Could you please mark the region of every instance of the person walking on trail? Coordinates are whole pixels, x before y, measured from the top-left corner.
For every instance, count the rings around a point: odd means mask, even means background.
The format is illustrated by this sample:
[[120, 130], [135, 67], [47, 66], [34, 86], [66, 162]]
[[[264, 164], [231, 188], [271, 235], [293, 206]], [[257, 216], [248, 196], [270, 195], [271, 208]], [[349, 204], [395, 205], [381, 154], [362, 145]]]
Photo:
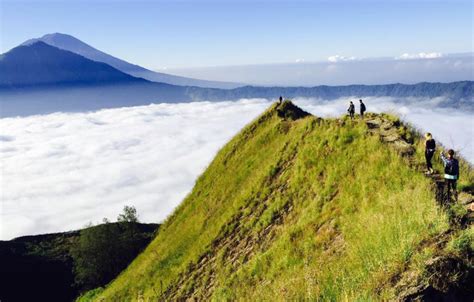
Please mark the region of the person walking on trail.
[[362, 119], [364, 116], [365, 110], [366, 112], [366, 107], [362, 100], [362, 99], [359, 100], [360, 104], [360, 115]]
[[279, 104], [281, 104], [283, 100], [282, 96], [280, 96], [279, 99]]
[[431, 133], [426, 133], [425, 136], [425, 157], [427, 170], [426, 174], [430, 174], [434, 173], [434, 171], [432, 167], [432, 163], [431, 161], [433, 157], [435, 152], [436, 146], [435, 140], [432, 137]]
[[351, 119], [354, 119], [355, 110], [355, 106], [351, 100], [350, 103], [348, 110], [347, 110]]
[[456, 189], [457, 181], [459, 177], [459, 165], [458, 160], [454, 158], [454, 151], [450, 148], [447, 153], [447, 158], [441, 150], [440, 154], [445, 168], [444, 171], [444, 178], [447, 185], [447, 190], [448, 198], [450, 200], [451, 190], [454, 195], [455, 200], [457, 200], [457, 193]]

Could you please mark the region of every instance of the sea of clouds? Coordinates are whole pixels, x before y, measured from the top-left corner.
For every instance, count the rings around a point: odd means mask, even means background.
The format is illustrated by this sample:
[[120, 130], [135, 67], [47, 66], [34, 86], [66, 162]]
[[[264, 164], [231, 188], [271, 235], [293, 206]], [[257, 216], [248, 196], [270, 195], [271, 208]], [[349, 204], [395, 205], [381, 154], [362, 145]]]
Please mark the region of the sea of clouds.
[[[204, 102], [173, 104], [156, 104], [83, 113], [59, 113], [18, 118], [0, 118], [0, 161], [1, 165], [0, 182], [0, 239], [10, 239], [18, 236], [79, 229], [89, 222], [98, 223], [105, 217], [114, 220], [125, 205], [135, 205], [143, 222], [159, 222], [166, 218], [192, 188], [195, 180], [204, 170], [219, 149], [245, 125], [265, 110], [272, 101], [262, 99], [252, 99], [233, 102]], [[457, 148], [472, 163], [474, 162], [473, 137], [474, 122], [470, 113], [437, 108], [438, 99], [415, 99], [365, 98], [368, 110], [375, 112], [387, 111], [399, 113], [403, 118], [424, 131], [432, 132], [435, 138], [447, 146]], [[331, 101], [308, 99], [296, 99], [295, 103], [311, 113], [321, 116], [337, 116], [345, 113], [348, 98]]]

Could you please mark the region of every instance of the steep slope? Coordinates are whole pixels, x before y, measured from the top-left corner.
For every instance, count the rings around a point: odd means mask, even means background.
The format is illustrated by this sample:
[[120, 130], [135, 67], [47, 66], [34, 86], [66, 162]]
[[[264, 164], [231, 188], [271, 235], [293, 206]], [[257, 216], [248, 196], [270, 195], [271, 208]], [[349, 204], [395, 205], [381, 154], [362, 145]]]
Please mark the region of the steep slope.
[[132, 64], [103, 52], [93, 47], [70, 35], [59, 33], [54, 33], [52, 34], [47, 34], [39, 38], [31, 39], [21, 44], [24, 45], [30, 45], [39, 41], [43, 42], [52, 46], [78, 54], [91, 60], [105, 63], [123, 72], [133, 76], [146, 79], [150, 81], [185, 86], [211, 87], [216, 88], [234, 88], [242, 85], [224, 82], [202, 80], [183, 77], [162, 73], [152, 71], [137, 65]]
[[[245, 301], [306, 299], [341, 301], [393, 299], [400, 297], [422, 297], [430, 287], [432, 295], [470, 298], [474, 294], [468, 283], [473, 273], [473, 229], [470, 223], [453, 226], [450, 218], [465, 215], [464, 207], [452, 215], [437, 205], [431, 180], [412, 167], [419, 156], [410, 142], [417, 144], [417, 137], [398, 121], [382, 116], [370, 116], [388, 121], [394, 131], [378, 127], [368, 127], [365, 122], [342, 119], [322, 119], [309, 115], [289, 102], [273, 106], [228, 143], [217, 155], [203, 175], [198, 179], [192, 192], [166, 221], [151, 244], [123, 273], [104, 290], [99, 289], [84, 296], [81, 300], [114, 301], [194, 300], [241, 300]], [[448, 254], [460, 272], [438, 272], [429, 262]], [[463, 164], [463, 188], [472, 188], [474, 177], [471, 167]], [[445, 280], [443, 289], [432, 285], [428, 277], [443, 274], [459, 277]]]
[[7, 87], [11, 86], [16, 87], [44, 85], [81, 84], [133, 83], [139, 83], [146, 82], [145, 80], [133, 77], [118, 70], [106, 64], [93, 61], [68, 51], [65, 51], [41, 42], [37, 42], [27, 46], [19, 46], [0, 56], [0, 87]]

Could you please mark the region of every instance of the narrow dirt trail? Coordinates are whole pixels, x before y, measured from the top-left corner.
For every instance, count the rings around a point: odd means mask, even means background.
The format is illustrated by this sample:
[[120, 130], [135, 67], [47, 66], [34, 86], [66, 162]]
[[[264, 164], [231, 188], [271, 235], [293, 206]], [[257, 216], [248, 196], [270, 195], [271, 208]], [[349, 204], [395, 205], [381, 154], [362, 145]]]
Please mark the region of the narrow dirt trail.
[[[406, 132], [404, 126], [398, 122], [392, 121], [382, 115], [378, 115], [372, 114], [367, 117], [365, 122], [369, 129], [369, 133], [379, 136], [382, 142], [389, 144], [394, 149], [403, 157], [406, 159], [410, 167], [414, 169], [420, 173], [424, 173], [425, 169], [425, 164], [418, 161], [415, 155], [416, 151], [414, 144], [408, 139], [401, 134]], [[457, 202], [453, 199], [449, 200], [446, 195], [446, 185], [443, 177], [437, 170], [435, 173], [430, 175], [424, 175], [432, 180], [432, 187], [435, 193], [436, 199], [439, 205], [446, 209], [451, 203], [458, 202], [466, 208], [467, 212], [466, 216], [461, 218], [459, 222], [463, 228], [471, 226], [474, 222], [474, 192], [470, 191], [465, 191], [459, 192], [458, 198]]]

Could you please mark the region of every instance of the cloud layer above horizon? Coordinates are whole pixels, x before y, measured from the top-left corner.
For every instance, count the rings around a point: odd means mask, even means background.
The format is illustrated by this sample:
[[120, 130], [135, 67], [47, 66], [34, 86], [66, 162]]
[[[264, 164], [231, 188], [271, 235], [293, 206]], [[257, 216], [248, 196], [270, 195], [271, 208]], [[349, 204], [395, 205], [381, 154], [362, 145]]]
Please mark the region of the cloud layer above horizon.
[[[253, 99], [234, 102], [206, 102], [179, 104], [161, 104], [105, 110], [87, 113], [59, 113], [18, 118], [0, 119], [0, 160], [3, 168], [0, 177], [1, 191], [0, 224], [0, 239], [10, 239], [17, 236], [79, 229], [89, 222], [98, 223], [105, 217], [114, 220], [125, 205], [135, 205], [143, 222], [159, 222], [166, 218], [192, 188], [195, 180], [204, 170], [219, 149], [246, 124], [265, 110], [271, 102], [263, 99]], [[472, 143], [474, 125], [470, 114], [436, 108], [437, 99], [419, 99], [365, 98], [369, 111], [393, 111], [423, 130], [432, 132], [438, 140], [461, 151], [473, 163], [474, 155]], [[336, 116], [345, 113], [348, 98], [331, 101], [308, 99], [295, 99], [296, 103], [309, 112], [321, 116]], [[453, 130], [449, 125], [457, 125]]]
[[208, 80], [216, 80], [256, 85], [277, 86], [307, 86], [364, 84], [369, 85], [398, 83], [411, 84], [422, 82], [449, 82], [469, 80], [474, 80], [473, 70], [474, 66], [473, 53], [455, 54], [443, 54], [436, 52], [423, 52], [414, 54], [405, 53], [396, 58], [358, 58], [351, 56], [335, 55], [328, 57], [327, 62], [309, 62], [302, 58], [298, 58], [295, 63], [234, 66], [206, 67], [198, 68], [167, 69], [166, 72], [177, 75]]

